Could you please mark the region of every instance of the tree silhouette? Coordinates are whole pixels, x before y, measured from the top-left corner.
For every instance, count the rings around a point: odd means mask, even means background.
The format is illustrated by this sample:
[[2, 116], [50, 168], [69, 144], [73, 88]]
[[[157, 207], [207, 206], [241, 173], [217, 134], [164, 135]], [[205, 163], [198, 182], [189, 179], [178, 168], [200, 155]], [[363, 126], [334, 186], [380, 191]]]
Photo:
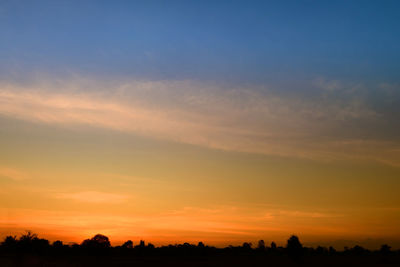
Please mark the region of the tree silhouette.
[[63, 242], [59, 240], [55, 241], [54, 241], [52, 245], [57, 247], [58, 246], [63, 246]]
[[265, 250], [265, 244], [264, 240], [259, 240], [258, 243], [257, 249], [260, 250]]
[[301, 243], [300, 242], [298, 237], [294, 235], [293, 235], [287, 240], [287, 244], [286, 248], [289, 255], [290, 256], [297, 259], [302, 256], [303, 251], [303, 247]]
[[11, 251], [15, 249], [17, 246], [17, 242], [18, 242], [16, 238], [16, 236], [6, 236], [6, 237], [2, 243], [2, 245], [7, 251]]
[[35, 234], [29, 231], [27, 231], [25, 235], [24, 233], [19, 239], [17, 243], [17, 247], [18, 247], [23, 251], [41, 251], [47, 249], [49, 246], [49, 241], [45, 239], [38, 238], [37, 234]]
[[24, 244], [32, 243], [34, 239], [35, 240], [37, 238], [37, 234], [32, 233], [31, 231], [27, 231], [26, 234], [22, 235], [19, 239], [19, 243]]
[[84, 240], [82, 243], [83, 248], [84, 247], [93, 248], [108, 248], [111, 246], [110, 243], [109, 239], [107, 236], [100, 234], [98, 234], [93, 237], [94, 238]]
[[380, 251], [382, 254], [389, 254], [391, 251], [391, 247], [389, 245], [385, 244], [381, 246]]
[[144, 248], [145, 246], [145, 241], [144, 240], [140, 240], [140, 242], [138, 246]]
[[10, 247], [14, 246], [18, 243], [17, 242], [16, 236], [6, 236], [5, 240], [2, 243], [3, 246]]
[[125, 248], [132, 249], [133, 247], [133, 242], [130, 240], [127, 241], [121, 246]]
[[244, 242], [242, 246], [244, 250], [245, 249], [250, 250], [252, 246], [252, 243]]
[[351, 247], [351, 252], [354, 254], [362, 254], [367, 252], [367, 250], [362, 247], [358, 245], [354, 246], [352, 249]]
[[[8, 236], [0, 243], [0, 266], [15, 266], [7, 264], [14, 262], [14, 257], [19, 266], [112, 266], [116, 260], [131, 266], [141, 262], [151, 264], [145, 266], [159, 266], [160, 260], [165, 261], [166, 266], [186, 266], [190, 265], [197, 266], [294, 266], [300, 264], [306, 266], [353, 266], [356, 261], [361, 266], [400, 266], [400, 250], [391, 250], [390, 246], [385, 244], [378, 250], [370, 251], [359, 246], [347, 248], [343, 251], [337, 251], [332, 247], [327, 248], [320, 246], [315, 248], [305, 247], [301, 244], [298, 237], [294, 235], [288, 238], [286, 248], [278, 247], [272, 241], [270, 249], [265, 249], [265, 242], [261, 239], [255, 248], [252, 248], [251, 243], [245, 243], [241, 246], [231, 246], [224, 248], [218, 248], [206, 245], [201, 242], [196, 245], [188, 243], [156, 247], [150, 243], [146, 244], [142, 239], [136, 247], [130, 239], [121, 246], [112, 247], [107, 236], [98, 234], [91, 238], [83, 241], [81, 245], [75, 244], [65, 244], [61, 241], [55, 241], [50, 247], [49, 240], [39, 238], [36, 234], [28, 232], [20, 237]], [[72, 265], [65, 265], [65, 260], [71, 256], [78, 262], [71, 262]], [[43, 263], [38, 265], [34, 262]], [[222, 260], [226, 263], [222, 265]]]

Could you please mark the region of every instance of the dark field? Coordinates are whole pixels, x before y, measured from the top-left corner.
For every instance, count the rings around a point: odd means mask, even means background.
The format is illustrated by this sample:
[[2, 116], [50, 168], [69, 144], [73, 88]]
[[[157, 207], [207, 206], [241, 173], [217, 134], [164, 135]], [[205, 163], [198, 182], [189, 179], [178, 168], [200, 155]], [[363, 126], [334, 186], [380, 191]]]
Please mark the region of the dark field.
[[68, 253], [61, 255], [56, 253], [43, 255], [37, 254], [1, 254], [0, 266], [400, 266], [400, 257], [399, 253], [395, 253], [383, 256], [378, 253], [370, 253], [363, 255], [351, 255], [340, 253], [336, 255], [305, 255], [300, 259], [293, 259], [286, 254], [275, 255], [268, 253], [260, 253], [256, 252], [244, 253], [234, 253], [226, 251], [217, 251], [213, 253], [195, 253], [187, 255], [161, 255], [157, 252], [141, 254], [128, 252], [124, 253], [108, 253], [96, 255], [81, 253], [76, 254], [72, 253]]
[[19, 238], [8, 236], [0, 245], [0, 266], [97, 266], [400, 266], [400, 251], [392, 251], [388, 245], [383, 245], [379, 250], [371, 251], [358, 246], [341, 251], [337, 251], [333, 248], [318, 247], [314, 248], [303, 247], [298, 238], [294, 236], [289, 238], [285, 247], [278, 247], [273, 243], [267, 247], [261, 239], [254, 249], [250, 243], [245, 243], [241, 246], [222, 248], [218, 248], [207, 246], [202, 243], [195, 245], [190, 244], [172, 245], [160, 247], [155, 247], [151, 244], [146, 244], [142, 240], [139, 245], [133, 246], [133, 241], [128, 241], [121, 246], [112, 247], [107, 237], [102, 235], [97, 235], [90, 239], [84, 240], [81, 244], [65, 245], [59, 240], [51, 244], [47, 240], [41, 239], [29, 232]]

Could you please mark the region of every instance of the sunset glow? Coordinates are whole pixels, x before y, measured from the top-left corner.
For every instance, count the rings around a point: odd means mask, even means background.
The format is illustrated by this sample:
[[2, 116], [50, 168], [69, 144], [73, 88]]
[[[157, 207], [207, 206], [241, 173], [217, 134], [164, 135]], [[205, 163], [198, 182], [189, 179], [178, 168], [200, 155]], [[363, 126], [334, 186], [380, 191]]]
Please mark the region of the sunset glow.
[[[79, 242], [98, 233], [107, 235], [113, 244], [121, 244], [127, 240], [145, 240], [157, 245], [199, 241], [218, 246], [263, 240], [283, 244], [291, 234], [300, 235], [305, 244], [331, 244], [340, 248], [356, 244], [374, 248], [384, 243], [400, 249], [400, 85], [398, 48], [400, 21], [390, 5], [366, 5], [360, 10], [356, 3], [343, 10], [339, 4], [317, 3], [311, 10], [294, 2], [288, 7], [260, 2], [253, 7], [238, 3], [191, 1], [161, 5], [152, 1], [137, 3], [77, 1], [32, 1], [25, 5], [10, 0], [0, 4], [0, 225], [0, 238], [30, 230], [52, 241]], [[371, 16], [380, 23], [372, 28]]]

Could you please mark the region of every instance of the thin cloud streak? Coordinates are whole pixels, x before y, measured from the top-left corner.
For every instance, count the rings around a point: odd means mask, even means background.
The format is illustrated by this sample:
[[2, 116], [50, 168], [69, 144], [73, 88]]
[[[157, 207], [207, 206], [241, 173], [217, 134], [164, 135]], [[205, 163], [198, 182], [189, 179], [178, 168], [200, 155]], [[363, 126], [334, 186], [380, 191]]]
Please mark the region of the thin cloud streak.
[[210, 85], [187, 81], [135, 81], [116, 83], [103, 83], [85, 79], [78, 79], [64, 83], [50, 81], [28, 85], [0, 83], [0, 114], [29, 121], [75, 127], [81, 125], [100, 127], [137, 134], [154, 138], [224, 150], [324, 160], [350, 159], [361, 160], [371, 160], [395, 166], [400, 164], [399, 144], [395, 141], [366, 138], [362, 139], [356, 136], [351, 137], [351, 129], [345, 130], [346, 125], [361, 121], [374, 123], [380, 119], [380, 115], [356, 98], [340, 100], [325, 94], [325, 91], [337, 91], [338, 83], [328, 84], [319, 82], [324, 93], [315, 100], [309, 100], [288, 95], [279, 95], [270, 92], [263, 94], [247, 88], [226, 90]]
[[108, 204], [119, 204], [124, 202], [128, 200], [129, 196], [125, 195], [109, 193], [93, 191], [82, 191], [84, 192], [64, 193], [59, 193], [55, 195], [55, 198], [60, 199], [67, 199], [79, 202], [103, 204], [103, 203]]
[[2, 176], [17, 181], [21, 181], [32, 178], [31, 177], [31, 175], [25, 172], [18, 169], [8, 167], [4, 166], [0, 166], [0, 177]]

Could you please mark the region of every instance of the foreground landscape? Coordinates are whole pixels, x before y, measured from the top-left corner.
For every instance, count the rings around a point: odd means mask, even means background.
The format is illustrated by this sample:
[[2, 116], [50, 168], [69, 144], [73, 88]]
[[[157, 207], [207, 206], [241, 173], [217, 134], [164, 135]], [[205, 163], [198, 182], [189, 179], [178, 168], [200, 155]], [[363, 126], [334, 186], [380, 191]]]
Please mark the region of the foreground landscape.
[[136, 246], [129, 240], [121, 246], [111, 247], [108, 237], [97, 233], [93, 238], [84, 240], [81, 244], [64, 245], [62, 241], [56, 241], [51, 244], [48, 240], [40, 238], [35, 234], [28, 232], [20, 237], [8, 236], [1, 242], [0, 253], [0, 266], [400, 266], [400, 250], [391, 250], [390, 246], [383, 244], [379, 250], [371, 251], [358, 246], [338, 251], [333, 248], [319, 247], [315, 248], [303, 247], [297, 236], [290, 236], [285, 247], [279, 247], [273, 242], [267, 247], [262, 239], [255, 247], [250, 243], [244, 243], [240, 246], [231, 246], [224, 248], [219, 248], [208, 246], [200, 242], [196, 245], [187, 243], [156, 247], [150, 243], [146, 244], [143, 240]]

